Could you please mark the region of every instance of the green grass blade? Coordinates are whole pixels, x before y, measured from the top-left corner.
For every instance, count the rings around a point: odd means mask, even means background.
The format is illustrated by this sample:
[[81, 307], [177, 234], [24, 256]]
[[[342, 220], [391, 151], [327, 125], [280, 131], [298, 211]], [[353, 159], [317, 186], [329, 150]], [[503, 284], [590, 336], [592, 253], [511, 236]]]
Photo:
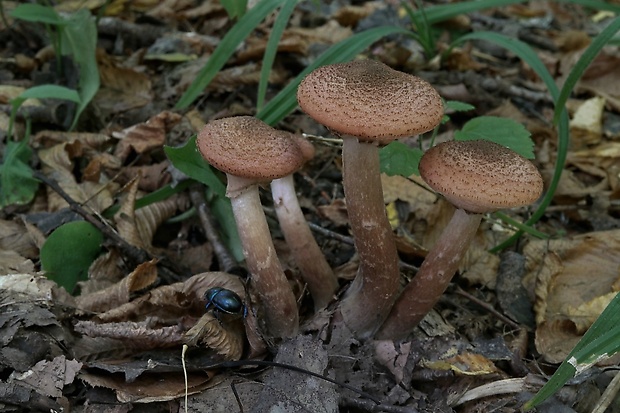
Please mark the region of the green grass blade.
[[358, 33], [332, 46], [324, 52], [310, 65], [296, 77], [281, 91], [270, 101], [262, 109], [256, 116], [268, 124], [273, 125], [280, 121], [294, 110], [297, 106], [296, 93], [297, 88], [302, 79], [310, 72], [318, 67], [329, 64], [348, 61], [352, 59], [359, 53], [381, 38], [393, 34], [407, 34], [409, 30], [393, 26], [382, 26]]
[[286, 0], [261, 0], [236, 23], [226, 34], [210, 57], [207, 63], [200, 71], [198, 75], [176, 104], [174, 109], [185, 109], [199, 96], [225, 64], [241, 42], [263, 21], [266, 16], [282, 4]]
[[[455, 44], [459, 44], [472, 39], [488, 41], [498, 45], [512, 52], [518, 56], [533, 69], [545, 84], [554, 100], [557, 102], [560, 92], [553, 78], [543, 63], [529, 45], [517, 39], [511, 38], [501, 34], [492, 32], [476, 32], [464, 36], [458, 39]], [[570, 137], [569, 136], [568, 115], [566, 109], [562, 107], [559, 122], [557, 126], [558, 130], [558, 144], [555, 167], [553, 175], [547, 191], [540, 202], [536, 210], [532, 215], [524, 224], [530, 226], [539, 220], [544, 214], [546, 209], [551, 203], [562, 173], [568, 151]], [[499, 251], [513, 244], [524, 232], [518, 230], [515, 234], [491, 250], [493, 252]]]
[[270, 74], [277, 51], [278, 45], [292, 13], [299, 2], [299, 0], [290, 0], [285, 3], [280, 10], [272, 28], [271, 32], [263, 57], [257, 96], [257, 103], [256, 107], [258, 113], [261, 110], [264, 104]]
[[523, 406], [522, 411], [526, 411], [541, 403], [552, 395], [577, 373], [577, 366], [581, 369], [604, 353], [608, 353], [609, 357], [620, 350], [618, 346], [620, 333], [620, 328], [618, 325], [618, 316], [620, 313], [620, 294], [617, 294], [573, 349], [548, 382], [540, 389], [538, 393]]
[[617, 17], [604, 29], [597, 35], [581, 56], [569, 74], [556, 101], [554, 116], [554, 124], [558, 124], [561, 112], [565, 105], [567, 100], [579, 79], [601, 50], [613, 37], [620, 29], [620, 17]]

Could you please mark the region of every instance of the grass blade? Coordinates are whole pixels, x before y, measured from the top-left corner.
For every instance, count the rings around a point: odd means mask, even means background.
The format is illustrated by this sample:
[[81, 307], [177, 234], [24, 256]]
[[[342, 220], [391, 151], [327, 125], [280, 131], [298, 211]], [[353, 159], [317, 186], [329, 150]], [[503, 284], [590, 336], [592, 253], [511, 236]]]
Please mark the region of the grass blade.
[[292, 13], [299, 2], [299, 0], [292, 0], [286, 2], [282, 7], [274, 23], [263, 57], [257, 96], [257, 112], [261, 110], [264, 104], [269, 78], [273, 64], [277, 51], [278, 45]]
[[286, 0], [261, 0], [236, 23], [227, 33], [222, 39], [220, 43], [210, 57], [207, 63], [200, 71], [198, 75], [176, 104], [174, 109], [185, 109], [199, 96], [225, 64], [236, 49], [267, 15], [272, 12]]
[[554, 124], [558, 123], [562, 111], [568, 98], [573, 90], [576, 84], [587, 68], [592, 62], [596, 56], [601, 50], [613, 37], [620, 29], [620, 17], [617, 17], [603, 30], [597, 35], [581, 56], [567, 77], [556, 101], [554, 116]]

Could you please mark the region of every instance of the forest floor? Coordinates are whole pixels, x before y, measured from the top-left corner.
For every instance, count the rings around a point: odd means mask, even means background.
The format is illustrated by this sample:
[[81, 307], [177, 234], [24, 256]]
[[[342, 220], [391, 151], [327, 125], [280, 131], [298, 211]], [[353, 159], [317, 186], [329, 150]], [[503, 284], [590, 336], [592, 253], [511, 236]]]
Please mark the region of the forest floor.
[[[2, 209], [0, 215], [0, 411], [148, 412], [516, 412], [543, 385], [620, 288], [620, 52], [617, 45], [605, 46], [581, 77], [566, 105], [571, 119], [568, 152], [553, 121], [554, 97], [532, 68], [512, 52], [489, 42], [473, 40], [448, 48], [459, 37], [472, 32], [492, 31], [528, 44], [560, 87], [593, 38], [614, 18], [614, 13], [565, 2], [524, 2], [476, 11], [417, 27], [431, 34], [426, 50], [413, 37], [395, 33], [379, 39], [356, 56], [381, 61], [395, 69], [422, 77], [435, 87], [443, 99], [471, 104], [472, 111], [448, 111], [449, 120], [439, 127], [435, 142], [449, 141], [474, 118], [492, 116], [515, 120], [531, 133], [535, 163], [553, 197], [531, 230], [501, 251], [490, 251], [516, 232], [501, 215], [485, 215], [476, 238], [443, 298], [405, 341], [360, 340], [332, 336], [330, 315], [355, 275], [358, 261], [348, 225], [338, 139], [297, 108], [273, 126], [308, 136], [315, 145], [316, 155], [295, 177], [300, 203], [319, 243], [342, 287], [328, 309], [314, 315], [311, 301], [279, 228], [268, 188], [260, 191], [278, 254], [298, 300], [301, 325], [299, 337], [279, 342], [260, 338], [261, 313], [253, 310], [243, 262], [230, 264], [222, 250], [242, 259], [240, 247], [228, 236], [234, 223], [221, 210], [213, 189], [191, 183], [165, 147], [187, 149], [174, 159], [192, 163], [193, 137], [210, 120], [257, 113], [261, 64], [278, 13], [270, 13], [249, 33], [209, 83], [188, 104], [178, 104], [235, 23], [219, 2], [186, 0], [146, 1], [113, 1], [61, 2], [55, 11], [75, 15], [83, 7], [97, 17], [96, 32], [72, 28], [78, 46], [96, 35], [96, 75], [86, 73], [87, 57], [75, 52], [58, 59], [51, 40], [61, 27], [11, 17], [19, 3], [3, 0], [0, 24], [0, 136]], [[330, 46], [383, 25], [413, 29], [407, 12], [398, 1], [299, 2], [280, 40], [266, 91], [267, 103]], [[426, 187], [418, 176], [382, 175], [385, 202], [397, 242], [403, 286], [412, 277], [453, 213], [453, 207]], [[542, 412], [592, 412], [617, 372], [612, 358], [580, 375], [537, 409]], [[13, 99], [31, 86], [56, 84], [79, 90], [83, 103], [93, 78], [101, 80], [84, 106], [65, 99], [30, 99], [18, 110], [11, 138], [9, 128]], [[237, 292], [250, 309], [248, 316], [205, 310], [204, 292], [218, 286]], [[299, 371], [242, 361], [251, 359], [292, 365], [335, 380], [339, 385]], [[508, 218], [524, 223], [541, 203], [504, 212]], [[620, 398], [613, 395], [606, 412], [620, 412]], [[207, 236], [210, 221], [221, 231], [222, 239]], [[184, 357], [188, 377], [183, 376], [182, 344], [192, 344]], [[451, 1], [421, 1], [428, 10]], [[419, 146], [418, 136], [402, 140], [410, 147]], [[619, 0], [606, 2], [617, 13]], [[62, 17], [68, 27], [80, 20]]]

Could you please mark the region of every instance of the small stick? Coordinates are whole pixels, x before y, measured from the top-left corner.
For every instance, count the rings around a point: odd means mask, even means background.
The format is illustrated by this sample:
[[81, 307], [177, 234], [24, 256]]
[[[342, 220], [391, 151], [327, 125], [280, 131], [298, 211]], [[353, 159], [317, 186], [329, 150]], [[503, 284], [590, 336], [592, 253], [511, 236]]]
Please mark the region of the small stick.
[[520, 330], [524, 327], [520, 325], [496, 310], [493, 306], [487, 303], [468, 293], [459, 287], [456, 287], [455, 293], [464, 297], [485, 309], [503, 322], [516, 330]]

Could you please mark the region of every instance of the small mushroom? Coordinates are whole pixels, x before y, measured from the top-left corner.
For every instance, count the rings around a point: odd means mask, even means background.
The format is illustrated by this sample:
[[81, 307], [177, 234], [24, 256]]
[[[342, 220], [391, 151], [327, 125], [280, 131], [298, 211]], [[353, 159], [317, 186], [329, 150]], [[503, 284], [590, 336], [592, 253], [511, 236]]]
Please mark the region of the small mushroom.
[[302, 110], [343, 139], [343, 182], [349, 220], [360, 262], [357, 275], [340, 304], [340, 311], [347, 326], [360, 338], [368, 337], [381, 325], [390, 310], [399, 288], [398, 256], [391, 228], [386, 215], [380, 176], [378, 146], [387, 144], [397, 138], [414, 135], [433, 129], [441, 120], [443, 113], [442, 102], [437, 92], [425, 81], [417, 77], [394, 70], [382, 63], [370, 60], [360, 60], [354, 62], [324, 66], [313, 71], [302, 81], [298, 89], [297, 98]]
[[215, 120], [207, 124], [198, 134], [197, 145], [201, 155], [215, 167], [227, 174], [227, 196], [230, 198], [252, 284], [259, 298], [269, 337], [293, 337], [298, 331], [298, 311], [295, 297], [285, 276], [276, 253], [259, 197], [258, 185], [289, 175], [302, 166], [305, 160], [303, 151], [295, 141], [289, 138], [289, 134], [274, 129], [258, 119], [248, 116], [242, 116]]
[[511, 150], [492, 142], [481, 140], [477, 141], [452, 141], [439, 144], [427, 151], [420, 160], [419, 168], [421, 176], [431, 188], [441, 194], [457, 208], [452, 218], [433, 247], [427, 255], [417, 274], [399, 296], [389, 316], [376, 335], [377, 339], [404, 339], [433, 307], [446, 289], [478, 228], [483, 214], [503, 209], [529, 205], [539, 198], [543, 189], [543, 181], [539, 172], [531, 162]]

